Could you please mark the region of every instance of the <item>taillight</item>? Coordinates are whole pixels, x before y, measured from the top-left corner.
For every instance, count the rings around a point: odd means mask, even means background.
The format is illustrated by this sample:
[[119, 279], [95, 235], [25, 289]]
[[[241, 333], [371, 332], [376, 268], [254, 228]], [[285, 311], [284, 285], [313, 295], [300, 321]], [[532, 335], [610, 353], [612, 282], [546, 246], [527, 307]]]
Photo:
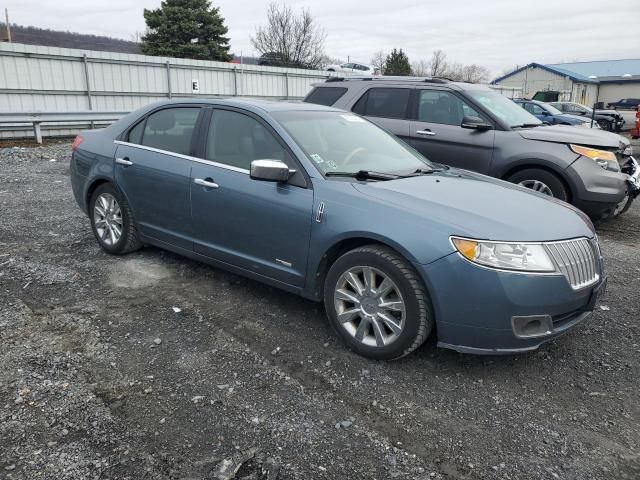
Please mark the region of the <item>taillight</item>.
[[72, 144], [72, 151], [76, 151], [79, 146], [83, 141], [83, 137], [81, 135], [77, 135], [74, 140]]

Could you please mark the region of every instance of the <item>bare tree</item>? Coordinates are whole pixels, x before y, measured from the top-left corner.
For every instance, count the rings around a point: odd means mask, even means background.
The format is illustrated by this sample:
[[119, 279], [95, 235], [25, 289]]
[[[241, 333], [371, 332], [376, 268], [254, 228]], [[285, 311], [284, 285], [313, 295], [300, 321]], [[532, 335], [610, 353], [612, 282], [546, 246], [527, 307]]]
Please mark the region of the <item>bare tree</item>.
[[386, 55], [383, 51], [379, 50], [379, 51], [375, 52], [371, 58], [370, 63], [382, 76], [384, 73], [386, 59]]
[[433, 77], [440, 77], [444, 76], [447, 71], [446, 53], [442, 50], [438, 49], [433, 52], [431, 58], [429, 61], [429, 74]]
[[447, 63], [443, 72], [440, 76], [444, 77], [453, 81], [463, 81], [464, 74], [464, 70], [465, 66], [463, 64], [456, 62], [451, 63]]
[[305, 68], [319, 68], [322, 64], [324, 57], [324, 43], [327, 35], [314, 21], [308, 9], [302, 8], [300, 15], [295, 15], [291, 8], [283, 4], [270, 3], [267, 10], [267, 25], [257, 27], [255, 34], [250, 40], [254, 48], [262, 54], [271, 56], [284, 66], [291, 66]]
[[412, 74], [416, 76], [430, 76], [430, 63], [426, 60], [422, 59], [414, 62], [412, 62], [411, 66], [412, 70]]
[[461, 72], [462, 76], [461, 80], [466, 82], [473, 83], [487, 83], [489, 80], [490, 73], [487, 68], [476, 64], [471, 64], [464, 66]]

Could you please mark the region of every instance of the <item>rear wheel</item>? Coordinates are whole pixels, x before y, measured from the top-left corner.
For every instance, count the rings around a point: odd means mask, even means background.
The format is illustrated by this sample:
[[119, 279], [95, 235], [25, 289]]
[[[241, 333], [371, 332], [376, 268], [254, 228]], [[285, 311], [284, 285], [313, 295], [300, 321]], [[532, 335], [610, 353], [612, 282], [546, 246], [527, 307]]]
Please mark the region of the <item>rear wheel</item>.
[[424, 342], [433, 328], [433, 320], [428, 296], [417, 273], [404, 259], [391, 249], [377, 245], [369, 245], [352, 250], [341, 256], [331, 267], [325, 280], [324, 301], [327, 314], [332, 325], [342, 339], [352, 350], [366, 357], [383, 360], [400, 358], [412, 352]]
[[99, 186], [92, 195], [89, 211], [92, 229], [96, 238], [102, 249], [111, 254], [124, 254], [139, 249], [141, 245], [130, 207], [124, 196], [111, 183], [106, 183]]
[[568, 201], [569, 197], [567, 189], [562, 181], [559, 177], [552, 173], [541, 169], [532, 168], [519, 171], [512, 175], [507, 180], [538, 192], [564, 201]]

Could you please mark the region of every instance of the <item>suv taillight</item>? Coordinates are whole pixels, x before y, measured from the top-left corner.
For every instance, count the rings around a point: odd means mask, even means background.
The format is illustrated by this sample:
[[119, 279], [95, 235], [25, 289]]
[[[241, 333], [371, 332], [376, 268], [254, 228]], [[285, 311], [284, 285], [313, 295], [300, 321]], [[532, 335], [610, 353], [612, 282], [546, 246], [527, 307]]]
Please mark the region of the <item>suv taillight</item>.
[[72, 144], [72, 151], [76, 151], [79, 146], [83, 141], [83, 137], [81, 135], [77, 135], [74, 140]]

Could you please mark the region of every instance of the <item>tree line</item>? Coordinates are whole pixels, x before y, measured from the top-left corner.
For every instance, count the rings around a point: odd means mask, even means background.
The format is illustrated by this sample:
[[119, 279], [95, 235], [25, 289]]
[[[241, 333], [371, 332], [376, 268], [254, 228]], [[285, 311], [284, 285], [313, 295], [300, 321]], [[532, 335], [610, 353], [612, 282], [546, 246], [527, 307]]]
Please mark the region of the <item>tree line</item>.
[[[141, 37], [141, 49], [144, 54], [208, 60], [231, 61], [228, 30], [218, 8], [211, 6], [210, 0], [163, 0], [159, 9], [144, 9], [144, 16], [148, 31]], [[304, 7], [298, 14], [285, 4], [272, 3], [267, 6], [266, 23], [257, 27], [250, 39], [251, 44], [261, 55], [261, 59], [264, 64], [287, 67], [314, 69], [320, 69], [329, 63], [341, 63], [326, 56], [324, 48], [326, 34], [313, 18], [309, 10]], [[381, 51], [375, 53], [370, 62], [382, 75], [408, 75], [440, 77], [456, 81], [463, 81], [476, 83], [489, 81], [489, 72], [485, 67], [475, 64], [466, 65], [449, 61], [444, 51], [435, 49], [430, 58], [411, 63], [402, 49], [394, 49], [387, 54]]]

